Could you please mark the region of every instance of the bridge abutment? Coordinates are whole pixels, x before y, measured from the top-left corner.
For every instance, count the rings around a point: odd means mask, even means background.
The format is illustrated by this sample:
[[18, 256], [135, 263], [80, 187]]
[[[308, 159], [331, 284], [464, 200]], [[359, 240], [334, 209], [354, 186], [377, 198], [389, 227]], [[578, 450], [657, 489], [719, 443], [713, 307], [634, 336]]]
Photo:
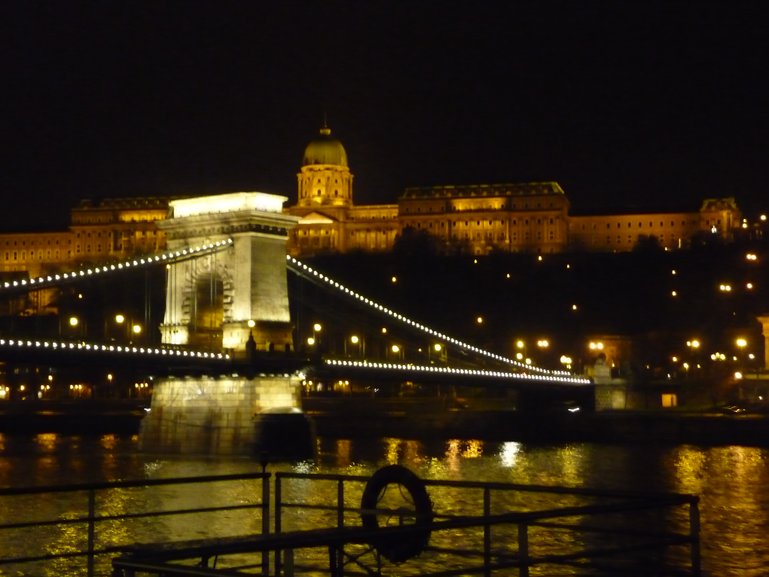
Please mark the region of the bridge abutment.
[[[151, 410], [143, 420], [141, 427], [141, 444], [143, 451], [169, 454], [226, 454], [259, 456], [263, 454], [270, 459], [291, 458], [312, 456], [312, 433], [310, 423], [301, 412], [301, 379], [297, 376], [273, 375], [261, 375], [254, 378], [237, 376], [168, 378], [160, 380], [154, 387]], [[279, 439], [275, 436], [275, 427], [279, 427], [290, 437]]]

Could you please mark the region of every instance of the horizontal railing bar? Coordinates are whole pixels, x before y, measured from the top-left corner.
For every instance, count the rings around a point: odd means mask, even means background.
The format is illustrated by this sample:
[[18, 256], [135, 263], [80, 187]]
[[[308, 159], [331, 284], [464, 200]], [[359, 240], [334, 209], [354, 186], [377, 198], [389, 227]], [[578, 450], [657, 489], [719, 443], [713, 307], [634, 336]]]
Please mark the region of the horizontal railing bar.
[[32, 521], [17, 523], [0, 525], [0, 530], [64, 525], [83, 524], [91, 522], [103, 522], [128, 519], [135, 519], [190, 514], [249, 509], [265, 509], [265, 504], [251, 504], [247, 505], [239, 505], [186, 509], [165, 510], [155, 512], [133, 513], [125, 513], [118, 515], [107, 515], [91, 517], [86, 516], [63, 519], [58, 519], [46, 521]]
[[130, 570], [133, 572], [151, 573], [159, 575], [172, 575], [191, 576], [212, 577], [224, 575], [232, 575], [243, 576], [241, 572], [219, 569], [202, 567], [198, 566], [184, 566], [165, 563], [125, 560], [121, 559], [118, 563], [113, 563], [113, 567]]
[[618, 535], [640, 537], [663, 536], [690, 538], [688, 534], [668, 532], [670, 533], [659, 533], [641, 529], [628, 529], [616, 527], [602, 527], [590, 525], [578, 525], [566, 523], [548, 522], [536, 522], [529, 525], [544, 528], [549, 528], [569, 530], [574, 532], [585, 533], [609, 534]]
[[[486, 567], [482, 564], [480, 565], [471, 565], [467, 567], [452, 569], [448, 569], [441, 571], [429, 573], [430, 577], [452, 577], [462, 575], [483, 574]], [[488, 566], [491, 569], [505, 568], [509, 566], [492, 564]], [[508, 565], [512, 567], [516, 565]]]
[[46, 493], [78, 492], [95, 491], [152, 486], [221, 482], [240, 480], [253, 480], [270, 478], [271, 473], [242, 473], [240, 474], [203, 476], [199, 477], [188, 477], [155, 479], [111, 481], [90, 483], [11, 488], [0, 488], [0, 497], [5, 496], [34, 495]]
[[[687, 503], [698, 502], [700, 498], [695, 495], [676, 493], [638, 492], [578, 487], [572, 487], [520, 484], [500, 482], [467, 481], [449, 480], [440, 480], [422, 479], [423, 483], [428, 486], [435, 486], [484, 489], [507, 491], [536, 492], [558, 494], [571, 494], [583, 496], [609, 497], [639, 499], [649, 499], [660, 498], [665, 499], [678, 498]], [[344, 480], [364, 482], [368, 481], [369, 477], [363, 476], [349, 476], [337, 474], [307, 474], [287, 472], [278, 472], [275, 477], [285, 478], [304, 479], [308, 478], [332, 481]]]
[[[134, 513], [128, 513], [119, 515], [99, 516], [94, 518], [94, 522], [111, 521], [125, 519], [150, 518], [155, 517], [193, 514], [196, 513], [208, 513], [220, 511], [228, 511], [254, 509], [264, 509], [266, 505], [258, 504], [259, 505], [251, 504], [247, 505], [239, 505], [212, 507], [166, 510], [156, 512]], [[83, 519], [87, 521], [88, 517]]]
[[[477, 519], [495, 519], [511, 520], [515, 522], [525, 522], [532, 525], [539, 525], [537, 519], [568, 517], [597, 514], [608, 514], [632, 511], [658, 509], [686, 505], [675, 500], [667, 502], [639, 502], [634, 500], [630, 502], [620, 502], [604, 504], [596, 504], [538, 511], [530, 511], [495, 514], [488, 517], [476, 516], [436, 515], [434, 518], [450, 521], [459, 521], [468, 520], [475, 525]], [[281, 508], [303, 508], [317, 510], [339, 511], [335, 505], [307, 504], [299, 502], [290, 502], [280, 501]], [[345, 507], [343, 511], [362, 514], [371, 513], [386, 513], [394, 511], [382, 509], [365, 509]], [[498, 520], [489, 524], [499, 523]]]
[[649, 550], [659, 548], [664, 546], [685, 544], [678, 540], [673, 540], [665, 539], [658, 542], [642, 543], [617, 547], [600, 547], [582, 550], [578, 552], [561, 554], [551, 554], [529, 557], [529, 565], [538, 565], [552, 563], [563, 563], [568, 560], [598, 557], [607, 557], [629, 552]]
[[[434, 532], [501, 524], [517, 524], [517, 514], [502, 514], [489, 517], [468, 517], [424, 525], [409, 525], [387, 526], [368, 529], [361, 526], [348, 526], [341, 528], [316, 529], [218, 539], [199, 539], [158, 544], [139, 545], [122, 549], [129, 555], [142, 557], [146, 559], [186, 559], [275, 550], [312, 548], [367, 543], [372, 540], [382, 539], [388, 536], [407, 536], [414, 533], [421, 533], [428, 529]], [[666, 544], [677, 544], [689, 538], [679, 537], [661, 539], [655, 546]], [[626, 545], [621, 549], [629, 549]]]
[[[44, 561], [50, 561], [56, 559], [62, 559], [84, 557], [88, 555], [88, 551], [72, 551], [74, 552], [52, 553], [40, 555], [6, 558], [0, 558], [0, 565], [6, 565], [16, 563], [26, 563]], [[103, 550], [102, 553], [108, 552], [107, 550]]]
[[337, 481], [341, 480], [345, 481], [366, 482], [370, 479], [370, 476], [336, 474], [328, 473], [308, 473], [286, 472], [276, 472], [275, 475], [276, 479], [281, 478], [306, 479], [316, 480]]

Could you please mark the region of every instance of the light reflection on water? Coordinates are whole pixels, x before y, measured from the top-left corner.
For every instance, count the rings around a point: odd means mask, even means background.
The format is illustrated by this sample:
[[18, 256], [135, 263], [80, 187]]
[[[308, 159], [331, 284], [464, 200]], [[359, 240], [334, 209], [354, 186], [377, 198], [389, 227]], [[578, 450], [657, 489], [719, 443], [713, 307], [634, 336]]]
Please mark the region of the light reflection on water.
[[[764, 575], [769, 562], [769, 547], [766, 538], [769, 522], [769, 449], [737, 446], [708, 447], [593, 444], [586, 443], [551, 445], [482, 442], [477, 440], [419, 441], [389, 438], [373, 441], [320, 439], [318, 461], [313, 463], [269, 465], [269, 470], [355, 474], [369, 474], [384, 464], [405, 464], [423, 478], [512, 482], [516, 483], [692, 493], [700, 496], [703, 567], [706, 575], [751, 576]], [[53, 435], [9, 436], [0, 434], [0, 486], [25, 486], [110, 480], [192, 476], [260, 471], [258, 462], [244, 458], [159, 457], [138, 452], [138, 438], [114, 436], [86, 437]], [[169, 488], [148, 495], [137, 489], [116, 492], [102, 505], [107, 513], [116, 515], [157, 507], [192, 506], [201, 499], [201, 494]], [[211, 530], [233, 534], [260, 527], [258, 516], [230, 513], [202, 527], [190, 526], [181, 518], [167, 524], [157, 539], [192, 538]], [[23, 514], [48, 511], [64, 517], [82, 513], [82, 505], [53, 500], [18, 498], [0, 505], [0, 522], [8, 522]], [[467, 497], [443, 490], [441, 508], [458, 512], [471, 505]], [[49, 537], [50, 549], [66, 547], [82, 538], [63, 527]], [[234, 486], [221, 493], [221, 499], [247, 499], [253, 487]], [[130, 537], [126, 524], [116, 520], [109, 528], [109, 538], [118, 541]], [[517, 509], [557, 504], [544, 502], [541, 496], [534, 500], [508, 503]]]

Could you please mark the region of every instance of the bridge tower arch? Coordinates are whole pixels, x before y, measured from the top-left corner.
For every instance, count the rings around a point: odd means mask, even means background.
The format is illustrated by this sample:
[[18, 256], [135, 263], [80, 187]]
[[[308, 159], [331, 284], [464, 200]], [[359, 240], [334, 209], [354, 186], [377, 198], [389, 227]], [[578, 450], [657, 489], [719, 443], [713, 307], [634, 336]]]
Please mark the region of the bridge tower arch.
[[177, 250], [230, 238], [234, 242], [228, 249], [205, 256], [168, 264], [165, 317], [160, 329], [162, 342], [167, 344], [201, 346], [231, 350], [236, 354], [244, 353], [250, 336], [255, 339], [257, 350], [289, 350], [293, 348], [286, 268], [286, 244], [289, 232], [299, 219], [283, 213], [282, 207], [287, 197], [256, 192], [239, 192], [170, 201], [169, 218], [158, 223], [159, 228], [167, 234], [168, 249]]

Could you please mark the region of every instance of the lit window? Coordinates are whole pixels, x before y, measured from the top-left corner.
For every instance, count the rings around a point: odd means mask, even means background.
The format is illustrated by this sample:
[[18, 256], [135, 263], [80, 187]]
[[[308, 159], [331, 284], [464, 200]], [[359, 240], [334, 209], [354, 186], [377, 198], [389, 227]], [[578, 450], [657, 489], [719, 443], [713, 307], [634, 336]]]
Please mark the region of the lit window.
[[671, 408], [677, 406], [677, 395], [674, 393], [663, 393], [661, 396], [661, 404], [663, 408]]

